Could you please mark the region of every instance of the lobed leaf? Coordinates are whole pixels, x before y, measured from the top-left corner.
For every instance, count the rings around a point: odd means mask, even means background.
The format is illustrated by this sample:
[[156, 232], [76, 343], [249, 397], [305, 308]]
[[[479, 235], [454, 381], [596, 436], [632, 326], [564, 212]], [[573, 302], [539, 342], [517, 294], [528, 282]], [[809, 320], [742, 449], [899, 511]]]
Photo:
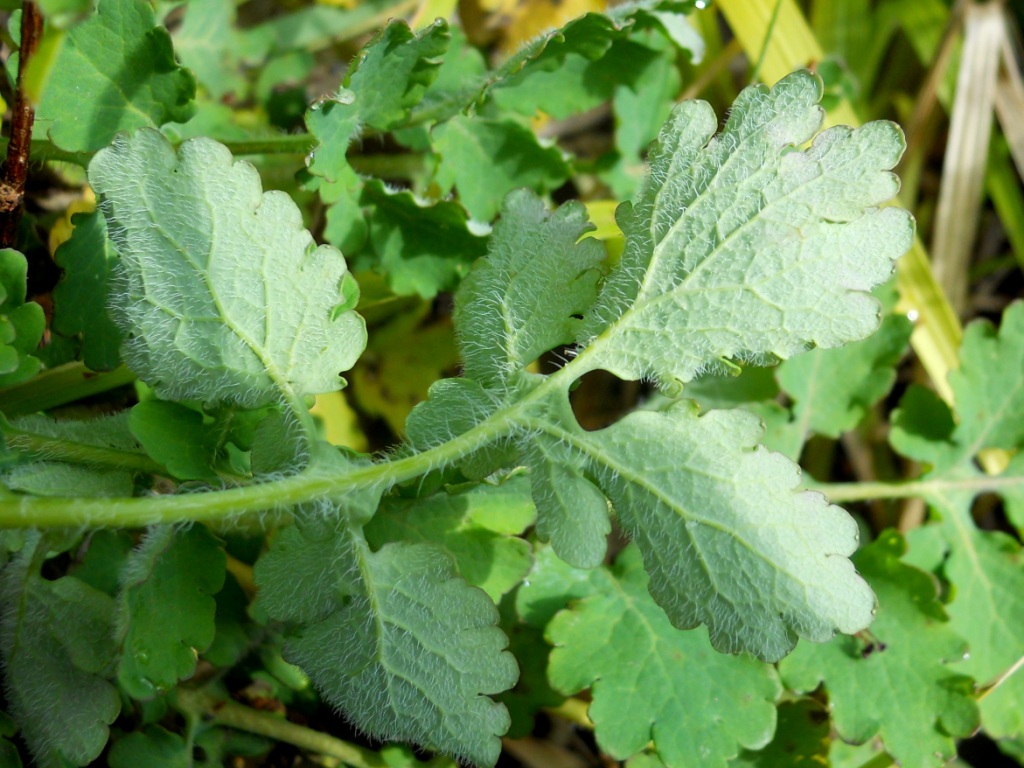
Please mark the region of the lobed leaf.
[[27, 279], [27, 261], [19, 251], [0, 248], [0, 387], [12, 385], [31, 378], [40, 368], [40, 361], [32, 355], [39, 343], [45, 329], [45, 318], [41, 305], [26, 301]]
[[108, 239], [106, 223], [99, 211], [76, 214], [72, 219], [74, 227], [70, 237], [54, 252], [54, 260], [63, 270], [63, 277], [53, 291], [54, 309], [53, 328], [60, 334], [70, 337], [80, 336], [82, 341], [82, 359], [91, 370], [113, 370], [120, 362], [119, 349], [123, 336], [107, 312], [108, 281], [117, 261], [117, 255]]
[[116, 688], [104, 678], [113, 662], [114, 648], [110, 641], [114, 622], [114, 602], [109, 596], [68, 575], [51, 582], [38, 575], [40, 546], [46, 547], [46, 539], [34, 534], [13, 561], [6, 566], [0, 577], [0, 593], [5, 609], [0, 626], [0, 647], [3, 653], [6, 701], [21, 727], [22, 735], [40, 766], [86, 765], [99, 756], [109, 737], [108, 725], [119, 715], [121, 701]]
[[731, 658], [713, 652], [703, 632], [681, 632], [671, 625], [648, 593], [646, 576], [637, 549], [629, 548], [619, 555], [614, 568], [591, 571], [592, 594], [554, 617], [545, 634], [553, 646], [548, 674], [554, 687], [570, 695], [590, 686], [592, 698], [589, 712], [601, 750], [621, 760], [641, 751], [651, 740], [661, 760], [669, 768], [694, 765], [723, 766], [744, 747], [757, 749], [770, 741], [777, 720], [774, 702], [782, 691], [774, 668], [747, 657]]
[[957, 754], [954, 738], [968, 736], [979, 724], [971, 679], [960, 672], [966, 649], [965, 641], [954, 632], [937, 597], [936, 585], [929, 575], [899, 561], [907, 546], [896, 531], [887, 531], [857, 554], [853, 560], [879, 597], [880, 611], [869, 640], [849, 636], [823, 646], [802, 645], [779, 666], [784, 682], [798, 691], [810, 692], [825, 682], [835, 727], [844, 740], [861, 744], [879, 734], [888, 753], [902, 765], [941, 766]]
[[[555, 414], [547, 423], [535, 422], [537, 441], [549, 446], [560, 443], [571, 447], [579, 465], [608, 498], [623, 528], [637, 544], [651, 577], [650, 591], [675, 626], [687, 629], [706, 623], [713, 646], [727, 653], [747, 652], [773, 662], [792, 650], [798, 636], [822, 643], [838, 632], [855, 633], [872, 623], [875, 597], [846, 558], [857, 549], [857, 525], [841, 508], [830, 506], [820, 494], [797, 490], [800, 469], [782, 456], [758, 447], [762, 429], [756, 417], [741, 411], [713, 411], [698, 417], [695, 407], [685, 404], [663, 412], [634, 412], [607, 429], [589, 433]], [[591, 535], [572, 514], [572, 507], [564, 507], [562, 527], [579, 526], [581, 536]]]
[[594, 345], [587, 358], [590, 369], [603, 368], [629, 380], [652, 376], [663, 383], [688, 381], [727, 358], [750, 360], [787, 358], [812, 346], [833, 347], [869, 335], [878, 325], [878, 306], [865, 292], [891, 275], [894, 260], [909, 248], [914, 229], [909, 214], [896, 208], [874, 209], [897, 193], [898, 179], [888, 171], [898, 160], [905, 143], [897, 125], [875, 121], [857, 129], [839, 126], [823, 132], [806, 151], [786, 151], [809, 140], [821, 124], [821, 81], [807, 72], [797, 72], [770, 88], [750, 86], [737, 97], [724, 131], [716, 137], [717, 118], [705, 102], [684, 102], [675, 109], [650, 154], [650, 175], [635, 205], [621, 205], [616, 218], [627, 239], [620, 267], [609, 277], [593, 310], [587, 314], [577, 340], [584, 346]]
[[436, 77], [451, 38], [447, 22], [439, 18], [417, 34], [404, 21], [392, 21], [363, 49], [347, 75], [345, 85], [356, 93], [356, 106], [362, 123], [380, 130], [387, 130], [398, 126], [405, 121], [411, 108], [419, 103], [424, 93]]
[[[958, 419], [937, 397], [921, 389], [909, 389], [893, 419], [891, 442], [898, 451], [933, 466], [921, 480], [925, 498], [941, 519], [924, 530], [933, 532], [939, 552], [940, 571], [956, 588], [948, 609], [952, 628], [967, 640], [971, 655], [962, 668], [984, 685], [998, 679], [1024, 655], [1024, 607], [1020, 597], [1024, 592], [1024, 573], [1020, 570], [1021, 552], [1020, 543], [1001, 532], [979, 530], [972, 517], [972, 505], [981, 488], [989, 486], [1002, 496], [1011, 521], [1018, 517], [1024, 495], [1024, 464], [1015, 456], [997, 477], [986, 477], [973, 461], [978, 453], [987, 448], [1018, 450], [1024, 446], [1024, 387], [1019, 376], [1024, 360], [1024, 304], [1017, 302], [1006, 309], [999, 331], [986, 321], [976, 321], [966, 328], [960, 352], [961, 367], [950, 375]], [[996, 738], [1024, 737], [1024, 678], [1016, 674], [985, 695], [980, 707], [985, 731]]]
[[471, 118], [459, 115], [433, 128], [432, 134], [434, 147], [441, 157], [436, 174], [436, 182], [445, 191], [457, 187], [460, 201], [477, 221], [489, 221], [496, 215], [506, 194], [519, 187], [526, 187], [540, 193], [556, 188], [568, 177], [569, 168], [560, 150], [554, 146], [543, 146], [531, 130], [513, 119]]
[[497, 610], [484, 593], [462, 581], [449, 558], [431, 545], [392, 543], [373, 553], [360, 534], [342, 524], [313, 521], [280, 531], [271, 549], [256, 563], [256, 577], [262, 605], [273, 618], [301, 624], [286, 644], [286, 658], [306, 671], [324, 696], [358, 727], [376, 738], [409, 740], [485, 765], [493, 765], [500, 751], [499, 737], [510, 723], [505, 708], [486, 697], [513, 686], [517, 673], [514, 658], [503, 650], [508, 642], [497, 626]]
[[154, 10], [149, 4], [128, 0], [99, 0], [94, 15], [68, 29], [36, 106], [34, 133], [37, 138], [49, 138], [61, 148], [70, 151], [94, 151], [106, 146], [119, 131], [186, 121], [194, 111], [195, 80], [190, 72], [177, 65], [170, 37], [164, 28], [156, 25]]
[[486, 238], [471, 230], [465, 208], [452, 201], [427, 202], [406, 191], [389, 191], [381, 181], [371, 180], [364, 184], [360, 201], [368, 210], [366, 219], [369, 230], [369, 243], [375, 258], [371, 260], [362, 254], [357, 262], [383, 271], [393, 292], [398, 295], [417, 295], [432, 300], [440, 291], [453, 289], [469, 270], [470, 264], [485, 252]]
[[123, 653], [118, 671], [118, 679], [123, 689], [136, 699], [148, 699], [175, 686], [179, 680], [190, 677], [195, 669], [198, 651], [204, 650], [213, 641], [215, 605], [213, 596], [224, 583], [225, 556], [217, 539], [202, 525], [178, 531], [169, 526], [152, 528], [142, 543], [127, 560], [122, 576], [119, 637], [123, 645]]
[[541, 200], [528, 190], [516, 190], [505, 197], [486, 258], [461, 282], [456, 298], [455, 322], [466, 376], [488, 386], [499, 386], [513, 374], [536, 360], [542, 353], [573, 340], [580, 315], [592, 305], [606, 254], [599, 241], [581, 237], [594, 228], [587, 223], [585, 210], [578, 204], [567, 204], [549, 213]]
[[345, 383], [338, 374], [352, 366], [365, 345], [365, 325], [353, 310], [359, 293], [340, 253], [331, 246], [316, 247], [294, 202], [283, 192], [262, 192], [258, 174], [248, 163], [234, 162], [225, 147], [209, 139], [188, 140], [177, 151], [156, 131], [142, 130], [130, 136], [122, 135], [94, 157], [88, 172], [121, 259], [111, 298], [113, 317], [126, 336], [122, 351], [126, 363], [163, 398], [172, 400], [195, 399], [210, 405], [226, 402], [250, 408], [338, 389]]
[[521, 582], [528, 572], [532, 563], [529, 543], [518, 536], [534, 521], [535, 513], [526, 478], [519, 477], [498, 485], [482, 485], [459, 492], [442, 492], [420, 499], [386, 497], [365, 530], [368, 543], [376, 549], [389, 542], [427, 543], [446, 553], [456, 565], [461, 576], [472, 585], [482, 588], [495, 602]]

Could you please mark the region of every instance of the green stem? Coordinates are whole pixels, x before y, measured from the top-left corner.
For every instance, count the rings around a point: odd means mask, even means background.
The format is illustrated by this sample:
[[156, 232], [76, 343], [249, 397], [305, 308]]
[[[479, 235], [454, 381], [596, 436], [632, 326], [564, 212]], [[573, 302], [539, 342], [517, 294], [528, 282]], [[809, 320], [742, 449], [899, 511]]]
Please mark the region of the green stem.
[[525, 402], [521, 402], [500, 411], [459, 437], [428, 450], [403, 458], [326, 474], [315, 466], [305, 472], [276, 481], [211, 492], [121, 499], [76, 499], [26, 496], [8, 496], [0, 506], [0, 528], [89, 526], [94, 527], [131, 527], [187, 521], [216, 521], [247, 513], [286, 508], [314, 500], [327, 500], [340, 504], [354, 492], [374, 488], [388, 487], [423, 475], [435, 468], [449, 464], [510, 433], [516, 428], [515, 414]]
[[831, 502], [842, 503], [865, 501], [877, 499], [900, 499], [916, 497], [926, 497], [931, 494], [953, 491], [969, 491], [975, 493], [996, 492], [1003, 493], [1010, 489], [1024, 486], [1024, 477], [1014, 476], [992, 476], [980, 475], [975, 477], [944, 479], [940, 478], [920, 480], [888, 482], [826, 483], [808, 483], [808, 488], [823, 493]]
[[326, 734], [288, 721], [278, 716], [256, 710], [237, 703], [195, 690], [179, 689], [176, 694], [177, 706], [190, 715], [197, 715], [208, 722], [267, 737], [280, 742], [291, 744], [309, 752], [335, 758], [354, 768], [386, 768], [387, 762], [377, 753]]

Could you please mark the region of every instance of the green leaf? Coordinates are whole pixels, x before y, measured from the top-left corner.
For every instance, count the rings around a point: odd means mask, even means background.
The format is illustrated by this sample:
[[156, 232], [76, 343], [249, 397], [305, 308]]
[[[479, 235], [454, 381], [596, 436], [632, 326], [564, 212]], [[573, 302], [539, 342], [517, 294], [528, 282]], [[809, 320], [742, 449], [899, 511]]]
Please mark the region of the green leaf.
[[165, 400], [195, 399], [210, 405], [226, 402], [250, 408], [337, 389], [344, 385], [339, 373], [352, 366], [365, 345], [365, 324], [353, 310], [359, 293], [340, 253], [331, 246], [316, 247], [292, 199], [282, 192], [262, 192], [258, 174], [248, 163], [234, 162], [226, 148], [211, 140], [193, 139], [176, 150], [157, 132], [144, 129], [130, 136], [120, 135], [113, 146], [98, 153], [90, 164], [89, 179], [98, 195], [120, 257], [119, 279], [111, 298], [115, 321], [127, 337], [122, 349], [125, 362]]
[[[606, 50], [596, 59], [564, 47], [558, 55], [531, 61], [518, 73], [498, 83], [489, 91], [489, 95], [500, 109], [533, 117], [538, 110], [556, 119], [564, 119], [570, 115], [591, 109], [610, 99], [618, 86], [630, 86], [658, 54], [645, 46], [625, 39], [615, 40], [609, 35]], [[554, 47], [549, 44], [545, 53]], [[594, 50], [588, 50], [586, 54], [593, 54]]]
[[468, 271], [471, 263], [485, 252], [487, 239], [469, 229], [467, 215], [463, 207], [451, 201], [426, 202], [406, 191], [390, 192], [381, 181], [371, 180], [364, 185], [360, 201], [362, 205], [369, 206], [367, 220], [374, 259], [359, 257], [358, 268], [377, 267], [387, 275], [389, 286], [396, 295], [416, 294], [426, 299], [432, 299], [441, 291], [453, 289]]
[[972, 322], [965, 330], [960, 353], [960, 368], [950, 373], [949, 382], [956, 395], [956, 406], [960, 419], [951, 439], [958, 448], [950, 459], [970, 459], [984, 448], [1014, 449], [1024, 445], [1024, 378], [1019, 374], [1024, 368], [1024, 302], [1016, 301], [1005, 311], [998, 331], [987, 321]]
[[634, 196], [646, 173], [643, 158], [649, 145], [657, 136], [661, 127], [669, 117], [681, 85], [675, 48], [662, 35], [651, 33], [643, 36], [643, 43], [650, 53], [638, 62], [628, 80], [616, 82], [612, 102], [615, 119], [615, 148], [618, 156], [616, 166], [601, 177], [609, 183], [616, 199], [626, 199]]
[[965, 641], [952, 630], [937, 596], [936, 585], [929, 575], [899, 561], [906, 548], [900, 534], [888, 530], [854, 557], [855, 564], [877, 593], [880, 609], [869, 638], [843, 637], [823, 646], [802, 645], [779, 665], [785, 683], [799, 691], [812, 691], [823, 681], [827, 688], [834, 724], [843, 740], [860, 744], [879, 734], [888, 752], [903, 765], [942, 766], [957, 753], [954, 738], [968, 736], [978, 726], [978, 711], [973, 696], [973, 681], [959, 671], [966, 651]]
[[164, 465], [175, 477], [185, 480], [207, 480], [217, 478], [212, 466], [219, 446], [219, 434], [205, 424], [203, 414], [182, 404], [158, 400], [148, 400], [137, 404], [131, 409], [129, 422], [132, 432], [152, 458]]
[[745, 751], [729, 763], [730, 768], [775, 768], [788, 765], [828, 765], [828, 758], [830, 738], [830, 717], [822, 704], [812, 699], [803, 699], [792, 702], [781, 703], [778, 707], [778, 720], [771, 744], [757, 751]]
[[863, 340], [836, 349], [817, 349], [783, 362], [778, 366], [777, 375], [781, 387], [795, 402], [793, 409], [793, 440], [789, 449], [783, 452], [796, 461], [804, 444], [811, 433], [837, 438], [858, 425], [870, 407], [889, 392], [896, 378], [895, 366], [908, 347], [912, 324], [904, 315], [887, 315], [876, 333]]
[[110, 641], [113, 632], [114, 606], [112, 598], [67, 575], [54, 581], [45, 580], [38, 573], [48, 541], [35, 535], [3, 571], [0, 588], [5, 609], [0, 627], [0, 645], [3, 651], [6, 701], [21, 728], [22, 735], [40, 766], [86, 765], [99, 756], [108, 738], [108, 726], [120, 712], [120, 700], [116, 688], [104, 678], [113, 662], [114, 647]]
[[36, 302], [26, 302], [27, 261], [20, 252], [10, 249], [0, 249], [0, 387], [9, 386], [31, 378], [40, 368], [40, 361], [32, 356], [42, 337], [45, 326], [45, 318], [42, 308]]
[[184, 122], [192, 115], [195, 84], [192, 74], [177, 65], [169, 35], [163, 27], [156, 26], [152, 6], [132, 0], [99, 0], [95, 15], [69, 29], [36, 106], [34, 137], [50, 139], [63, 149], [70, 151], [94, 151], [108, 144], [117, 132], [146, 126], [157, 127], [168, 122]]
[[428, 543], [445, 552], [455, 563], [461, 576], [471, 584], [480, 587], [495, 601], [520, 583], [530, 569], [532, 561], [529, 543], [517, 536], [534, 522], [535, 512], [526, 478], [519, 477], [497, 486], [479, 485], [458, 493], [441, 492], [421, 499], [386, 498], [365, 531], [368, 543], [376, 549], [389, 542]]
[[786, 151], [809, 140], [821, 124], [821, 81], [804, 71], [786, 77], [770, 90], [757, 85], [744, 90], [736, 100], [723, 133], [714, 137], [718, 119], [706, 102], [684, 102], [676, 108], [650, 153], [651, 172], [636, 204], [620, 206], [616, 218], [627, 239], [620, 267], [608, 279], [594, 309], [587, 315], [577, 340], [584, 345], [589, 369], [604, 368], [627, 380], [652, 376], [662, 383], [686, 382], [728, 357], [751, 361], [789, 357], [811, 346], [832, 347], [869, 335], [878, 325], [878, 305], [865, 292], [891, 275], [894, 260], [909, 247], [914, 229], [910, 215], [896, 208], [874, 209], [897, 192], [897, 178], [886, 170], [896, 164], [904, 145], [900, 130], [892, 123], [874, 122], [857, 129], [839, 126], [823, 132], [806, 151]]
[[600, 747], [615, 758], [624, 759], [642, 750], [652, 740], [659, 756], [668, 768], [693, 765], [722, 766], [743, 747], [756, 748], [770, 742], [776, 717], [774, 702], [782, 691], [774, 669], [748, 657], [729, 657], [714, 653], [704, 632], [681, 632], [671, 625], [647, 592], [647, 577], [636, 549], [630, 548], [621, 553], [614, 568], [591, 571], [595, 593], [555, 617], [545, 634], [554, 647], [548, 673], [554, 687], [569, 695], [590, 687], [592, 700], [589, 712]]
[[[634, 412], [607, 429], [585, 433], [563, 409], [531, 424], [539, 432], [534, 444], [569, 447], [575, 466], [581, 466], [607, 496], [621, 524], [637, 544], [651, 577], [650, 591], [676, 627], [687, 629], [706, 623], [714, 648], [731, 653], [748, 652], [764, 660], [777, 661], [793, 647], [798, 636], [822, 643], [838, 632], [856, 632], [872, 623], [874, 596], [846, 558], [857, 548], [857, 525], [842, 509], [829, 505], [820, 494], [798, 491], [799, 469], [785, 458], [758, 447], [762, 430], [757, 418], [742, 411], [713, 411], [699, 417], [693, 404], [683, 403], [664, 412]], [[571, 516], [573, 507], [566, 506], [560, 514]]]
[[436, 76], [450, 39], [447, 22], [439, 18], [416, 35], [404, 21], [392, 21], [360, 53], [347, 76], [345, 85], [356, 93], [355, 106], [363, 123], [379, 130], [386, 130], [399, 126], [408, 116], [410, 108], [418, 104], [425, 92]]
[[[1024, 464], [1015, 456], [999, 476], [987, 476], [974, 464], [977, 453], [988, 448], [1017, 450], [1024, 445], [1024, 384], [1019, 373], [1024, 363], [1024, 303], [1016, 302], [1005, 311], [999, 331], [986, 321], [973, 322], [965, 331], [960, 353], [961, 367], [949, 375], [957, 410], [956, 419], [936, 397], [916, 388], [907, 392], [895, 416], [891, 438], [894, 448], [933, 467], [920, 481], [925, 498], [940, 518], [932, 539], [942, 540], [942, 574], [953, 586], [949, 611], [952, 629], [968, 640], [970, 656], [961, 669], [985, 686], [1002, 677], [1024, 654], [1024, 573], [1020, 569], [1021, 553], [1019, 542], [1000, 532], [979, 530], [972, 517], [972, 506], [978, 493], [987, 487], [1002, 495], [1011, 519], [1017, 516], [1024, 493]], [[1013, 675], [985, 695], [980, 704], [985, 731], [995, 738], [1018, 738], [1024, 735], [1024, 676]]]
[[307, 158], [309, 173], [322, 179], [316, 185], [322, 200], [328, 207], [324, 236], [346, 254], [356, 253], [363, 247], [369, 230], [360, 203], [363, 181], [349, 164], [346, 155], [351, 140], [356, 134], [359, 123], [359, 112], [354, 105], [355, 95], [351, 90], [341, 89], [336, 96], [315, 102], [306, 113], [305, 120], [308, 129], [319, 142], [316, 148]]
[[108, 281], [118, 259], [108, 238], [105, 222], [99, 211], [86, 214], [76, 214], [72, 219], [74, 226], [71, 237], [55, 251], [54, 260], [64, 271], [61, 281], [53, 291], [54, 309], [53, 328], [60, 334], [70, 337], [80, 336], [82, 340], [82, 359], [91, 370], [113, 370], [120, 362], [119, 350], [122, 334], [107, 313]]
[[110, 751], [108, 760], [110, 768], [137, 768], [142, 765], [148, 768], [193, 768], [191, 745], [186, 744], [183, 738], [158, 726], [148, 726], [143, 730], [132, 732], [115, 741]]
[[517, 677], [515, 660], [504, 649], [508, 641], [497, 627], [497, 610], [484, 593], [462, 581], [448, 556], [425, 544], [387, 544], [373, 553], [360, 535], [344, 525], [324, 520], [287, 528], [276, 535], [271, 549], [257, 562], [255, 574], [263, 607], [276, 620], [300, 623], [300, 627], [286, 645], [286, 658], [306, 671], [327, 700], [342, 711], [361, 730], [376, 738], [409, 740], [485, 765], [494, 765], [500, 750], [499, 736], [509, 727], [507, 710], [486, 697], [511, 687]]
[[73, 564], [69, 570], [69, 574], [92, 587], [113, 597], [118, 592], [122, 567], [132, 548], [132, 538], [127, 532], [102, 529], [89, 534], [83, 545], [84, 552], [79, 562]]
[[498, 213], [502, 200], [508, 192], [518, 187], [527, 187], [539, 193], [554, 189], [569, 176], [569, 168], [557, 146], [543, 147], [534, 134], [520, 123], [507, 119], [471, 118], [459, 115], [433, 129], [434, 147], [441, 157], [436, 176], [436, 183], [445, 191], [457, 186], [459, 199], [475, 220], [490, 221]]
[[185, 18], [174, 34], [174, 50], [181, 62], [194, 72], [199, 82], [214, 100], [220, 100], [227, 94], [245, 95], [246, 82], [239, 72], [241, 64], [237, 37], [234, 27], [236, 20], [235, 3], [231, 0], [189, 0], [185, 10]]
[[123, 587], [120, 602], [120, 637], [124, 649], [117, 675], [121, 685], [133, 698], [146, 699], [171, 688], [194, 672], [197, 652], [205, 649], [213, 641], [215, 606], [213, 596], [224, 584], [225, 556], [217, 539], [203, 526], [196, 525], [179, 531], [169, 526], [153, 527], [126, 564], [122, 578]]
[[593, 303], [606, 254], [599, 240], [581, 237], [592, 229], [582, 205], [569, 203], [550, 213], [541, 200], [527, 190], [517, 190], [507, 195], [487, 255], [462, 282], [457, 295], [454, 320], [460, 341], [465, 375], [487, 386], [497, 386], [538, 358], [542, 353], [573, 340], [581, 316]]

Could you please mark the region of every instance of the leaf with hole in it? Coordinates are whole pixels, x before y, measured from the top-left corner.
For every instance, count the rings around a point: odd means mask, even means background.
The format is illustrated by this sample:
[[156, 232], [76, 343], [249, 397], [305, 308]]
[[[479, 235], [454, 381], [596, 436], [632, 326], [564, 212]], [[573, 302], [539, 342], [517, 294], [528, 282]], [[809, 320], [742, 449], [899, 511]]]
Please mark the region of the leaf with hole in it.
[[120, 600], [120, 638], [124, 647], [117, 676], [121, 685], [133, 698], [147, 699], [172, 688], [182, 679], [189, 677], [195, 669], [198, 651], [204, 650], [213, 640], [215, 604], [213, 596], [221, 588], [224, 579], [225, 555], [218, 541], [204, 526], [198, 525], [178, 531], [169, 526], [154, 527], [125, 563]]
[[107, 145], [117, 132], [146, 126], [157, 127], [169, 122], [185, 122], [192, 114], [195, 83], [192, 73], [176, 64], [170, 36], [164, 28], [156, 25], [153, 7], [135, 0], [100, 0], [93, 15], [68, 29], [55, 62], [39, 96], [33, 131], [36, 138], [49, 138], [62, 149], [73, 151], [93, 151]]
[[111, 294], [112, 314], [126, 338], [122, 348], [125, 362], [165, 400], [195, 399], [210, 405], [225, 402], [250, 408], [338, 389], [345, 383], [339, 374], [355, 363], [365, 344], [365, 325], [354, 309], [359, 292], [341, 254], [333, 246], [316, 246], [294, 202], [284, 192], [262, 192], [258, 173], [246, 162], [234, 162], [226, 147], [206, 138], [187, 141], [177, 151], [156, 131], [142, 130], [130, 136], [120, 135], [111, 147], [96, 153], [88, 172], [121, 259]]
[[747, 657], [732, 658], [715, 653], [703, 632], [682, 632], [672, 626], [647, 592], [647, 577], [637, 550], [631, 547], [620, 554], [614, 566], [589, 572], [594, 593], [556, 615], [547, 628], [546, 637], [553, 645], [548, 675], [555, 688], [569, 695], [590, 687], [592, 700], [588, 713], [595, 726], [595, 734], [602, 749], [618, 759], [629, 758], [652, 741], [660, 759], [670, 768], [696, 765], [723, 765], [743, 747], [758, 748], [771, 740], [776, 718], [774, 703], [782, 690], [773, 667]]
[[662, 383], [684, 382], [730, 358], [753, 360], [787, 358], [812, 346], [834, 347], [869, 335], [878, 325], [878, 303], [865, 292], [891, 275], [894, 260], [909, 248], [914, 230], [909, 213], [895, 208], [874, 209], [895, 195], [899, 183], [890, 170], [905, 147], [901, 132], [893, 123], [874, 122], [857, 129], [834, 127], [820, 134], [807, 150], [792, 150], [812, 137], [822, 120], [820, 79], [799, 71], [770, 88], [750, 86], [737, 97], [724, 131], [716, 137], [717, 117], [705, 102], [684, 102], [675, 109], [650, 154], [651, 173], [635, 204], [620, 206], [616, 217], [627, 239], [621, 263], [606, 283], [593, 310], [587, 314], [578, 337], [591, 369], [603, 368], [629, 380], [652, 376]]
[[396, 543], [372, 553], [361, 535], [326, 518], [280, 530], [270, 550], [257, 562], [255, 574], [263, 607], [274, 619], [300, 624], [286, 644], [286, 658], [306, 671], [327, 700], [340, 709], [357, 727], [376, 738], [409, 740], [485, 765], [494, 765], [500, 750], [499, 736], [509, 727], [507, 710], [486, 697], [510, 688], [516, 680], [516, 663], [504, 649], [508, 640], [496, 626], [498, 613], [486, 594], [462, 580], [447, 556], [430, 545]]

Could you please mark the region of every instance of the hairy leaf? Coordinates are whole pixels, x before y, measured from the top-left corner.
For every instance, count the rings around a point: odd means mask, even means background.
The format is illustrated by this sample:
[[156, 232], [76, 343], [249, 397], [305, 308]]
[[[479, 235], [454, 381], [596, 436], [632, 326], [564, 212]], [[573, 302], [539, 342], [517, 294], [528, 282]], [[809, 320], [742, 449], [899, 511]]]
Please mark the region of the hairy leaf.
[[887, 170], [897, 163], [905, 143], [894, 124], [877, 122], [855, 129], [836, 127], [823, 132], [806, 151], [785, 151], [810, 139], [821, 124], [821, 81], [806, 72], [789, 75], [771, 89], [753, 85], [738, 96], [723, 134], [714, 136], [718, 121], [707, 103], [686, 101], [677, 107], [652, 150], [650, 176], [635, 205], [621, 205], [616, 218], [627, 239], [621, 265], [608, 280], [594, 309], [586, 316], [578, 340], [594, 347], [587, 356], [589, 369], [604, 368], [624, 378], [656, 377], [660, 382], [688, 381], [725, 358], [757, 360], [789, 357], [811, 346], [832, 347], [869, 335], [878, 325], [878, 304], [865, 292], [891, 275], [894, 260], [910, 246], [913, 229], [909, 213], [894, 208], [872, 209], [895, 195], [899, 182]]
[[34, 136], [51, 139], [63, 149], [71, 151], [93, 151], [107, 145], [117, 132], [146, 126], [157, 127], [168, 122], [184, 122], [192, 115], [195, 86], [193, 75], [177, 65], [169, 34], [163, 27], [156, 26], [152, 6], [132, 0], [99, 0], [94, 15], [68, 30], [36, 107]]
[[580, 316], [594, 302], [605, 252], [598, 240], [581, 237], [592, 228], [581, 205], [569, 204], [549, 213], [541, 200], [527, 190], [518, 190], [507, 195], [487, 255], [463, 281], [457, 294], [455, 319], [466, 375], [487, 386], [499, 385], [537, 359], [542, 353], [573, 340]]
[[36, 548], [46, 546], [47, 540], [34, 534], [13, 562], [7, 565], [0, 580], [4, 610], [0, 632], [0, 645], [3, 651], [6, 699], [39, 766], [86, 765], [99, 756], [108, 738], [108, 726], [120, 712], [120, 698], [115, 687], [104, 678], [113, 662], [114, 648], [110, 641], [113, 632], [114, 602], [109, 596], [68, 575], [51, 582], [38, 575], [41, 551]]
[[271, 549], [256, 564], [256, 578], [264, 608], [275, 619], [302, 624], [286, 645], [286, 658], [306, 671], [327, 700], [341, 709], [356, 726], [377, 738], [408, 740], [491, 766], [500, 752], [499, 738], [510, 725], [506, 709], [486, 697], [511, 687], [517, 676], [515, 660], [504, 649], [508, 641], [497, 627], [497, 610], [484, 593], [462, 581], [447, 555], [425, 544], [388, 543], [374, 553], [361, 536], [345, 526], [324, 521], [289, 527], [278, 534]]
[[821, 643], [838, 632], [855, 632], [872, 623], [874, 596], [846, 558], [857, 548], [857, 525], [841, 508], [830, 506], [820, 494], [798, 490], [799, 468], [783, 457], [758, 447], [761, 431], [757, 418], [741, 411], [713, 411], [700, 417], [688, 403], [665, 412], [635, 412], [607, 429], [588, 433], [558, 415], [532, 425], [542, 434], [534, 440], [548, 445], [567, 444], [610, 501], [623, 527], [636, 542], [651, 576], [651, 593], [677, 627], [688, 629], [706, 623], [713, 646], [731, 654], [745, 651], [765, 660], [776, 661], [793, 647], [798, 635]]
[[215, 605], [213, 595], [221, 588], [224, 579], [225, 557], [219, 543], [205, 527], [197, 525], [179, 532], [168, 526], [153, 528], [125, 565], [120, 603], [120, 635], [124, 648], [118, 673], [119, 680], [124, 689], [135, 698], [148, 699], [175, 686], [179, 680], [191, 676], [196, 666], [196, 652], [204, 650], [213, 640]]
[[771, 740], [776, 718], [774, 702], [782, 690], [774, 669], [748, 657], [731, 658], [714, 653], [704, 632], [682, 632], [671, 625], [647, 592], [647, 577], [636, 548], [621, 553], [613, 569], [591, 571], [595, 593], [555, 616], [545, 635], [554, 645], [548, 672], [554, 687], [570, 695], [590, 686], [592, 701], [589, 711], [600, 746], [612, 756], [622, 760], [642, 750], [652, 739], [658, 755], [668, 768], [693, 765], [722, 766], [743, 747], [758, 748]]
[[225, 147], [209, 139], [187, 140], [177, 151], [158, 132], [144, 129], [130, 136], [120, 135], [113, 146], [96, 154], [88, 172], [122, 260], [111, 298], [115, 320], [127, 337], [122, 349], [126, 363], [164, 399], [197, 399], [209, 404], [228, 402], [249, 408], [341, 388], [340, 372], [350, 368], [365, 346], [365, 326], [353, 310], [359, 293], [340, 253], [331, 246], [316, 247], [291, 199], [281, 192], [262, 192], [258, 174], [248, 163], [234, 162]]
[[967, 643], [953, 632], [937, 599], [936, 585], [929, 575], [899, 562], [906, 547], [899, 534], [889, 530], [855, 556], [853, 560], [878, 595], [881, 610], [868, 639], [844, 637], [822, 646], [802, 645], [779, 666], [785, 683], [799, 691], [811, 691], [824, 681], [838, 734], [849, 742], [862, 743], [879, 734], [888, 752], [903, 765], [941, 766], [956, 754], [954, 738], [968, 735], [979, 725], [971, 678], [961, 673], [964, 655]]

